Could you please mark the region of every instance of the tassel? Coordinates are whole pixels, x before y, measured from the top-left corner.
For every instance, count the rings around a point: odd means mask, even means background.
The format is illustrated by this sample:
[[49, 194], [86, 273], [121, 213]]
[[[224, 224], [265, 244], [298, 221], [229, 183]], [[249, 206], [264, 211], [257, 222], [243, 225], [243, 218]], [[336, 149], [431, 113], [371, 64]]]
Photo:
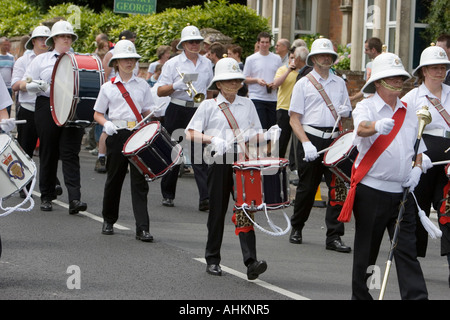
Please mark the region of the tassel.
[[424, 228], [428, 233], [431, 238], [434, 239], [442, 237], [442, 231], [432, 223], [432, 221], [427, 217], [425, 213], [419, 206], [416, 198], [414, 193], [412, 192], [413, 197], [416, 203], [418, 209], [418, 213], [420, 218], [420, 220]]

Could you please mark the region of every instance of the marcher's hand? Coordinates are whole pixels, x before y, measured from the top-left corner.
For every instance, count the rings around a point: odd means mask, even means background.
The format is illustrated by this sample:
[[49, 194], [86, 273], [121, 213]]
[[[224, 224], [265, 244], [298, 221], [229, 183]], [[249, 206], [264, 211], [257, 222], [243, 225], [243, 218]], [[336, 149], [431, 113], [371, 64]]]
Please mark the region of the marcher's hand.
[[384, 118], [375, 122], [375, 130], [382, 135], [387, 135], [390, 133], [394, 126], [395, 122], [393, 119], [389, 118]]
[[225, 154], [227, 151], [228, 146], [226, 141], [223, 139], [218, 137], [214, 137], [211, 139], [211, 143], [214, 153], [215, 151], [215, 155], [221, 156]]
[[313, 161], [319, 157], [319, 155], [317, 151], [317, 148], [309, 141], [305, 142], [302, 143], [302, 144], [305, 154], [305, 160], [306, 162], [310, 162]]
[[402, 187], [407, 188], [409, 188], [409, 192], [413, 192], [415, 188], [418, 184], [419, 183], [422, 172], [422, 170], [421, 168], [416, 166], [410, 172], [405, 182], [402, 183]]
[[422, 153], [422, 167], [423, 173], [427, 173], [426, 172], [433, 167], [433, 163], [432, 163], [430, 158], [424, 153]]
[[8, 133], [14, 129], [16, 125], [15, 122], [15, 118], [10, 118], [8, 119], [4, 119], [0, 122], [0, 126], [2, 130], [6, 133]]
[[264, 133], [264, 138], [267, 142], [267, 140], [276, 141], [278, 140], [281, 134], [282, 129], [277, 125], [275, 125], [271, 127], [270, 126], [269, 130]]
[[346, 118], [350, 117], [351, 116], [352, 108], [351, 106], [345, 105], [341, 105], [337, 108], [337, 112], [341, 117]]
[[184, 83], [183, 79], [181, 79], [179, 80], [174, 83], [173, 84], [173, 89], [176, 91], [183, 91], [187, 90], [187, 86], [185, 82]]
[[104, 123], [103, 127], [105, 132], [110, 136], [114, 135], [112, 134], [117, 134], [117, 127], [110, 121], [108, 121]]
[[46, 82], [42, 80], [34, 80], [31, 82], [26, 84], [26, 88], [29, 93], [34, 93], [45, 92], [49, 88], [49, 84]]

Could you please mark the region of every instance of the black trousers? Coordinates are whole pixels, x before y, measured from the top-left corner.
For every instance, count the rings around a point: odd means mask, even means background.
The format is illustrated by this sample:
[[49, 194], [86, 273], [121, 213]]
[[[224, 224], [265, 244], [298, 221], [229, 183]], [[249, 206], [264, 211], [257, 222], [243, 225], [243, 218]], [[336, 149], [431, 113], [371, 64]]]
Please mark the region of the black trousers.
[[[233, 170], [231, 164], [211, 164], [208, 169], [208, 185], [210, 204], [210, 208], [207, 223], [208, 235], [205, 253], [205, 257], [207, 264], [219, 264], [221, 260], [221, 256], [220, 251], [223, 238], [225, 219], [231, 194], [233, 189]], [[257, 260], [256, 255], [256, 241], [255, 232], [239, 232], [239, 239], [243, 257], [243, 261], [246, 266]]]
[[[344, 224], [337, 220], [343, 205], [330, 205], [330, 199], [333, 199], [332, 191], [334, 187], [332, 183], [333, 175], [329, 169], [323, 165], [323, 154], [318, 157], [315, 161], [307, 162], [303, 160], [305, 156], [302, 145], [299, 143], [297, 149], [297, 165], [299, 180], [296, 190], [295, 202], [294, 207], [294, 212], [291, 218], [292, 229], [301, 230], [304, 226], [309, 217], [311, 211], [314, 204], [316, 194], [323, 176], [328, 187], [328, 199], [325, 220], [327, 229], [326, 238], [326, 243], [330, 243], [335, 240], [339, 239], [344, 234], [345, 230]], [[312, 135], [307, 134], [312, 144], [316, 147], [318, 151], [325, 149], [333, 142], [333, 139], [322, 139]], [[331, 131], [333, 128], [320, 128]]]
[[17, 120], [25, 120], [28, 122], [25, 124], [17, 126], [17, 140], [23, 149], [32, 159], [33, 153], [36, 147], [38, 139], [38, 136], [35, 124], [35, 113], [20, 106], [19, 105], [17, 116]]
[[252, 101], [254, 104], [260, 120], [263, 129], [264, 129], [268, 130], [271, 126], [275, 125], [277, 120], [276, 111], [276, 101], [267, 101], [252, 99]]
[[136, 232], [143, 231], [149, 231], [149, 218], [147, 204], [147, 197], [149, 189], [148, 183], [145, 178], [134, 165], [129, 162], [128, 158], [122, 154], [123, 147], [126, 141], [133, 132], [126, 130], [120, 130], [118, 133], [107, 137], [106, 141], [107, 153], [107, 163], [106, 161], [107, 175], [104, 191], [102, 215], [106, 222], [113, 224], [118, 220], [119, 214], [120, 198], [124, 180], [127, 173], [128, 165], [130, 164], [130, 185], [133, 211], [136, 222]]
[[292, 129], [289, 122], [290, 118], [287, 110], [280, 109], [276, 111], [277, 121], [278, 126], [282, 129], [281, 134], [279, 140], [279, 155], [281, 158], [285, 158], [288, 145], [291, 138], [292, 133]]
[[50, 99], [46, 97], [38, 97], [36, 101], [35, 122], [36, 128], [40, 142], [39, 153], [39, 186], [42, 200], [51, 200], [56, 199], [55, 186], [58, 182], [57, 175], [58, 161], [61, 160], [64, 180], [68, 193], [68, 201], [81, 200], [80, 164], [79, 161], [79, 155], [82, 138], [84, 134], [84, 128], [70, 127], [60, 127], [56, 125], [52, 117], [50, 109]]
[[[444, 197], [443, 190], [449, 181], [445, 171], [445, 165], [438, 165], [428, 170], [426, 174], [422, 174], [420, 181], [414, 192], [420, 207], [429, 217], [431, 206], [438, 211]], [[450, 153], [443, 152], [450, 147], [450, 139], [423, 134], [423, 138], [428, 150], [426, 152], [432, 162], [450, 160]], [[417, 229], [416, 233], [417, 239], [417, 253], [419, 257], [425, 257], [426, 255], [428, 240], [428, 234], [421, 223], [417, 214]], [[450, 243], [448, 239], [450, 240], [449, 227], [440, 225], [441, 231], [444, 233], [441, 239], [441, 255], [445, 255], [450, 254]]]
[[[355, 229], [354, 252], [352, 279], [352, 299], [372, 299], [366, 283], [368, 276], [368, 267], [376, 265], [379, 250], [386, 228], [391, 239], [393, 235], [401, 201], [404, 193], [394, 193], [384, 192], [358, 183], [353, 210], [355, 218]], [[420, 264], [417, 258], [415, 229], [416, 231], [415, 204], [411, 193], [405, 204], [405, 211], [401, 222], [398, 240], [394, 253], [394, 257], [400, 290], [401, 298], [407, 300], [428, 299], [428, 294]], [[379, 261], [378, 266], [384, 266], [386, 261]]]
[[[191, 108], [179, 106], [170, 102], [165, 114], [165, 128], [167, 131], [176, 141], [180, 142], [185, 139], [184, 129], [186, 128], [195, 112], [198, 108]], [[189, 152], [195, 179], [199, 193], [199, 199], [200, 201], [208, 199], [207, 176], [208, 165], [203, 161], [202, 152], [202, 146], [191, 142], [188, 147], [190, 147]], [[176, 188], [180, 166], [178, 165], [172, 168], [167, 174], [162, 177], [161, 182], [161, 190], [163, 198], [174, 199], [176, 192]]]

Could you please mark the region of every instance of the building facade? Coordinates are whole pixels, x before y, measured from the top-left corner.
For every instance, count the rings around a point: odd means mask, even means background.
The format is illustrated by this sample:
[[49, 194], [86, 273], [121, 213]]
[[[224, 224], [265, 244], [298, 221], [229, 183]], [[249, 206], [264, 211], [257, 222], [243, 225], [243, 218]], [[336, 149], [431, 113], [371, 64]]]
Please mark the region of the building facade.
[[367, 62], [367, 57], [364, 53], [364, 42], [371, 37], [379, 37], [387, 47], [389, 52], [393, 52], [400, 56], [406, 68], [411, 71], [419, 65], [421, 51], [436, 39], [424, 39], [421, 34], [427, 25], [422, 23], [423, 19], [428, 15], [428, 5], [433, 0], [248, 0], [247, 5], [252, 8], [260, 15], [270, 19], [275, 42], [278, 38], [286, 38], [292, 41], [297, 38], [312, 35], [320, 34], [330, 39], [337, 44], [346, 45], [351, 43], [352, 52], [351, 59], [351, 71], [363, 71]]

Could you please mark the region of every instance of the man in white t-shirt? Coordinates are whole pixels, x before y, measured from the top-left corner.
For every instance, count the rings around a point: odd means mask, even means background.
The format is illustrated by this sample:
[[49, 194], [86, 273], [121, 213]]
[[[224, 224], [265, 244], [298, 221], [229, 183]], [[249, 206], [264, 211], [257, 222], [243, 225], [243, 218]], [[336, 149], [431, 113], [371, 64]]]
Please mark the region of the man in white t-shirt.
[[248, 91], [249, 97], [254, 103], [263, 128], [263, 129], [267, 129], [276, 124], [276, 114], [277, 92], [276, 88], [273, 85], [274, 78], [278, 68], [282, 66], [282, 61], [280, 56], [269, 51], [271, 43], [271, 35], [266, 32], [260, 32], [257, 39], [259, 47], [259, 51], [253, 54], [246, 59], [243, 73], [246, 78], [245, 83], [248, 84]]

